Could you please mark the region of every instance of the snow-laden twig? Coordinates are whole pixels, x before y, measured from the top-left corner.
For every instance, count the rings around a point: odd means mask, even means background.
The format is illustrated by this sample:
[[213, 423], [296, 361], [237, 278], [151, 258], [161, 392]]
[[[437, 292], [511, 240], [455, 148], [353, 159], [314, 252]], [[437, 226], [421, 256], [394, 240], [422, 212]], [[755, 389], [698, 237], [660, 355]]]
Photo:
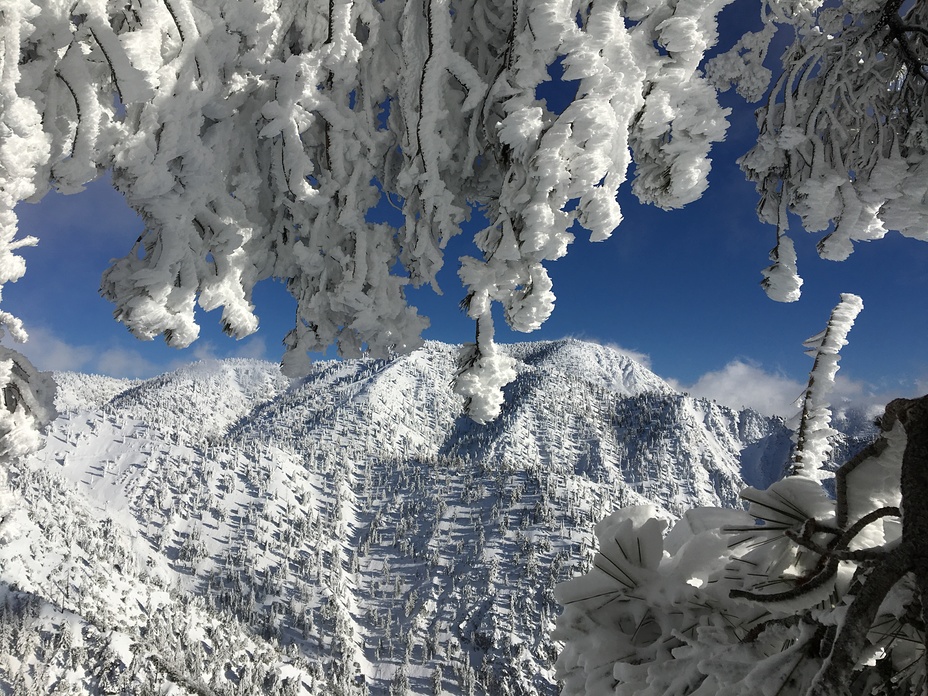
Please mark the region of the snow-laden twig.
[[841, 295], [841, 300], [832, 312], [825, 331], [807, 340], [804, 344], [807, 349], [815, 354], [815, 359], [803, 400], [795, 441], [796, 447], [789, 474], [817, 479], [829, 478], [834, 474], [821, 470], [830, 449], [830, 439], [836, 432], [830, 427], [831, 415], [829, 398], [834, 386], [835, 376], [839, 367], [840, 349], [847, 344], [847, 335], [863, 306], [861, 298], [852, 294], [846, 293]]

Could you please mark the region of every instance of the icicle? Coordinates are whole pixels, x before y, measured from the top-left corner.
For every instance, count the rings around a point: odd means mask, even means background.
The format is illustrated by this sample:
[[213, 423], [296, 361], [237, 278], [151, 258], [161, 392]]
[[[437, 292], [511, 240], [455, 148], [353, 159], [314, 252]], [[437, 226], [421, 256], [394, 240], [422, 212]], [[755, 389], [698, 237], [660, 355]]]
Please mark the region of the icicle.
[[776, 247], [770, 252], [770, 258], [775, 263], [763, 270], [764, 280], [760, 283], [768, 296], [775, 301], [786, 302], [793, 302], [799, 300], [802, 281], [796, 270], [797, 257], [792, 240], [785, 234], [779, 234]]

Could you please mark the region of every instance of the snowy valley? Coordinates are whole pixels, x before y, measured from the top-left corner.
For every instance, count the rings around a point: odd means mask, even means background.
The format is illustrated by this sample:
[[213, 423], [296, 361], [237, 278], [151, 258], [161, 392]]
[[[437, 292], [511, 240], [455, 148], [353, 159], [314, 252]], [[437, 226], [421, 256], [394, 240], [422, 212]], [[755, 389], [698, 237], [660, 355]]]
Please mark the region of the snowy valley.
[[[681, 394], [647, 369], [607, 347], [567, 340], [506, 347], [518, 365], [501, 418], [483, 427], [470, 421], [451, 388], [457, 348], [433, 342], [392, 362], [368, 359], [317, 363], [307, 378], [291, 384], [271, 363], [239, 360], [199, 363], [151, 380], [130, 381], [70, 373], [57, 374], [59, 414], [41, 451], [10, 471], [0, 494], [0, 694], [557, 694], [552, 665], [559, 648], [548, 635], [557, 613], [553, 586], [587, 569], [594, 553], [593, 525], [616, 507], [653, 500], [669, 518], [697, 505], [735, 505], [744, 482], [763, 488], [781, 475], [792, 445], [784, 422]], [[865, 436], [856, 424], [843, 449]]]

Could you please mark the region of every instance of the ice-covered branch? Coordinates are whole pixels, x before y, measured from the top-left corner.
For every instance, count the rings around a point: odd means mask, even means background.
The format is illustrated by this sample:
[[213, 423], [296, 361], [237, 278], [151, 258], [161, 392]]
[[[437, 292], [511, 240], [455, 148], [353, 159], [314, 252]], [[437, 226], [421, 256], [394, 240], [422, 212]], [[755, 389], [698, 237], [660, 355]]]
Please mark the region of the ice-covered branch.
[[[837, 501], [829, 497], [818, 480], [792, 475], [762, 491], [747, 488], [743, 495], [750, 505], [748, 522], [739, 511], [706, 509], [688, 511], [663, 540], [657, 531], [662, 524], [641, 507], [617, 511], [596, 527], [601, 549], [588, 575], [557, 587], [557, 596], [564, 608], [554, 635], [566, 643], [556, 666], [566, 694], [646, 693], [652, 696], [677, 696], [681, 694], [762, 692], [814, 696], [918, 691], [925, 682], [926, 666], [922, 658], [928, 590], [925, 544], [928, 534], [928, 397], [892, 401], [881, 421], [880, 446], [872, 447], [863, 458], [850, 460]], [[901, 504], [880, 506], [880, 501], [891, 497], [893, 489]]]
[[[817, 245], [821, 257], [843, 261], [853, 250], [853, 242], [880, 239], [892, 228], [917, 239], [927, 240], [924, 158], [928, 147], [922, 135], [926, 123], [925, 66], [928, 56], [928, 9], [924, 3], [885, 2], [824, 4], [767, 1], [766, 30], [746, 37], [733, 50], [712, 60], [708, 72], [722, 89], [733, 83], [749, 98], [759, 98], [763, 85], [756, 80], [771, 76], [758, 68], [778, 27], [789, 27], [795, 41], [782, 58], [783, 71], [758, 113], [759, 138], [756, 145], [740, 160], [743, 171], [755, 182], [761, 198], [758, 210], [761, 219], [777, 226], [782, 239], [788, 227], [786, 212], [798, 215], [807, 232], [826, 232]], [[792, 301], [798, 297], [798, 284], [788, 293], [766, 273], [765, 286], [774, 299]], [[795, 264], [777, 262], [771, 269], [795, 278]]]
[[[772, 73], [763, 64], [776, 26], [791, 25], [798, 38], [759, 117], [760, 137], [741, 164], [761, 191], [761, 217], [778, 225], [778, 243], [764, 285], [781, 300], [798, 298], [795, 251], [786, 232], [789, 214], [799, 214], [808, 230], [834, 228], [821, 244], [822, 255], [843, 259], [855, 239], [875, 239], [891, 228], [926, 239], [923, 78], [915, 74], [912, 60], [925, 62], [925, 4], [831, 6], [787, 0], [763, 1], [764, 27], [706, 66], [705, 55], [718, 42], [717, 15], [731, 0], [633, 2], [562, 0], [382, 0], [143, 2], [126, 6], [94, 0], [68, 4], [12, 0], [3, 7], [0, 166], [0, 282], [22, 272], [15, 250], [15, 204], [38, 199], [50, 188], [72, 193], [106, 172], [147, 227], [137, 246], [108, 270], [101, 286], [119, 318], [138, 336], [186, 346], [198, 336], [195, 308], [220, 309], [222, 327], [235, 338], [251, 334], [260, 324], [251, 297], [257, 282], [283, 278], [298, 305], [283, 364], [290, 374], [306, 370], [306, 354], [336, 343], [343, 355], [386, 354], [415, 348], [428, 321], [407, 304], [405, 286], [436, 285], [448, 242], [478, 209], [490, 222], [473, 236], [477, 249], [459, 267], [471, 317], [482, 326], [482, 355], [491, 355], [493, 306], [517, 331], [537, 330], [554, 310], [555, 293], [547, 265], [565, 255], [580, 227], [595, 241], [606, 239], [623, 219], [616, 197], [635, 161], [633, 189], [640, 200], [671, 209], [697, 199], [707, 186], [710, 147], [726, 135], [728, 113], [718, 105], [717, 89], [731, 83], [752, 99], [762, 94]], [[566, 81], [577, 81], [577, 96], [557, 114], [538, 94], [560, 60]], [[402, 208], [402, 217], [370, 222], [384, 196]], [[481, 371], [498, 392], [507, 369]]]
[[846, 293], [841, 295], [841, 301], [833, 310], [825, 331], [807, 340], [804, 344], [809, 352], [814, 352], [815, 360], [804, 395], [799, 424], [796, 433], [795, 452], [789, 474], [813, 478], [831, 477], [832, 473], [821, 470], [830, 449], [830, 438], [836, 433], [830, 426], [831, 414], [829, 397], [834, 385], [835, 376], [839, 368], [840, 350], [847, 342], [847, 335], [863, 306], [861, 298], [852, 294]]

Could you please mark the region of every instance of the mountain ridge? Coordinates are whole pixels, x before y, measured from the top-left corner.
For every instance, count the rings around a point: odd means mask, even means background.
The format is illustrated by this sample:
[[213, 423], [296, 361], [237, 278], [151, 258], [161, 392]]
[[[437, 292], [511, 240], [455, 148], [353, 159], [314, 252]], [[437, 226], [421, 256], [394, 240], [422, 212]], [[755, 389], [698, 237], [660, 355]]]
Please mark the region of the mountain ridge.
[[[394, 361], [366, 359], [317, 363], [304, 380], [285, 381], [272, 364], [246, 360], [203, 363], [138, 383], [72, 375], [61, 380], [63, 413], [51, 426], [45, 447], [11, 474], [0, 535], [0, 645], [33, 645], [21, 658], [0, 660], [0, 686], [23, 694], [52, 692], [48, 684], [77, 693], [102, 693], [115, 678], [125, 693], [153, 693], [167, 684], [183, 693], [381, 694], [406, 693], [554, 694], [553, 586], [590, 566], [594, 549], [593, 525], [617, 506], [654, 502], [668, 518], [696, 505], [734, 505], [746, 475], [755, 485], [778, 475], [789, 455], [789, 434], [782, 421], [680, 394], [649, 370], [609, 348], [573, 340], [507, 346], [518, 365], [502, 416], [484, 427], [467, 419], [450, 385], [457, 350], [435, 342]], [[66, 561], [75, 554], [67, 537], [76, 524], [83, 528], [86, 566]], [[97, 651], [78, 650], [62, 636], [67, 625], [78, 626]], [[120, 600], [134, 582], [142, 610]], [[87, 571], [99, 587], [62, 578]], [[155, 647], [166, 642], [173, 646], [162, 659]], [[222, 640], [210, 636], [229, 624]]]

